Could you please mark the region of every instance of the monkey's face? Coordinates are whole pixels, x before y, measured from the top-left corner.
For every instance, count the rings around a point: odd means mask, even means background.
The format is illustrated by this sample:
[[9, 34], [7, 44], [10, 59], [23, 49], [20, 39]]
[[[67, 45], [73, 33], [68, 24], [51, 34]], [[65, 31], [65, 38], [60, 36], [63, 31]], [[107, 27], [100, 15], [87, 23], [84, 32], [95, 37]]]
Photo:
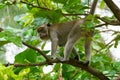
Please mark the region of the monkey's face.
[[37, 30], [38, 34], [41, 39], [45, 40], [49, 39], [48, 32], [47, 28], [45, 27], [39, 27]]

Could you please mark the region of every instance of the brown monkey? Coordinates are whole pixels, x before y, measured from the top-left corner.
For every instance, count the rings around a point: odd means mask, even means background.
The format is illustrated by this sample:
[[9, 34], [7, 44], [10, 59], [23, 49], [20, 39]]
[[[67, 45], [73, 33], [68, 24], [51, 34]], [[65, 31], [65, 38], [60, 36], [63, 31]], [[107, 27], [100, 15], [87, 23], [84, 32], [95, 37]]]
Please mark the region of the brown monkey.
[[89, 32], [87, 32], [83, 29], [82, 29], [80, 25], [83, 23], [84, 23], [84, 19], [80, 19], [82, 20], [76, 20], [64, 23], [60, 23], [52, 25], [48, 24], [44, 24], [40, 27], [37, 29], [38, 35], [39, 33], [40, 38], [44, 40], [45, 39], [50, 39], [52, 43], [51, 48], [52, 46], [51, 54], [51, 58], [55, 58], [55, 54], [57, 49], [57, 45], [61, 46], [65, 46], [64, 53], [64, 59], [61, 61], [64, 61], [69, 60], [69, 56], [72, 51], [78, 59], [79, 57], [79, 56], [74, 48], [74, 43], [75, 45], [76, 41], [82, 37], [85, 37], [85, 49], [86, 57], [86, 61], [87, 65], [89, 63], [91, 54], [90, 55], [91, 51], [90, 53], [91, 48], [90, 50], [90, 45], [91, 41]]

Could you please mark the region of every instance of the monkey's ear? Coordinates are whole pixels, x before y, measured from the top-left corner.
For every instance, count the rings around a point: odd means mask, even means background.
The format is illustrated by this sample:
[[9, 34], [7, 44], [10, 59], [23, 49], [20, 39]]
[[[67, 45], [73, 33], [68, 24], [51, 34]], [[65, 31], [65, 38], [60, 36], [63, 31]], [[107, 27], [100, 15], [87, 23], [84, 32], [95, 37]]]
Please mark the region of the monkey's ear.
[[47, 23], [47, 26], [50, 27], [52, 25], [49, 23]]

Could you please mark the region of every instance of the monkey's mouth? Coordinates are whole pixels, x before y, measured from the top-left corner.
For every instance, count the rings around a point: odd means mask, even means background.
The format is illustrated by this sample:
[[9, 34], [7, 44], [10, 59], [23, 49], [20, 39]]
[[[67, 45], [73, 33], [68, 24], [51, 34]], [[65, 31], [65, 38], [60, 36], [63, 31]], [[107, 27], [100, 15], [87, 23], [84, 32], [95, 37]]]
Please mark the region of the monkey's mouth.
[[48, 39], [48, 36], [47, 35], [43, 35], [39, 37], [44, 40]]
[[44, 38], [46, 37], [42, 35], [41, 37], [40, 35], [40, 38]]
[[44, 34], [39, 34], [40, 38], [43, 38], [47, 35]]

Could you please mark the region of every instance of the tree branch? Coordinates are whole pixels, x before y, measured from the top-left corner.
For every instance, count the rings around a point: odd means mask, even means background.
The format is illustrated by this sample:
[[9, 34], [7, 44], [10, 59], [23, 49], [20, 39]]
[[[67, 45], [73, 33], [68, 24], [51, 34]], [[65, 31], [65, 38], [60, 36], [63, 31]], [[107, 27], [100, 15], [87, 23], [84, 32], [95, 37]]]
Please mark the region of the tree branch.
[[39, 0], [37, 0], [37, 3], [40, 8]]
[[120, 23], [104, 23], [102, 24], [96, 25], [95, 28], [96, 28], [107, 25], [111, 25], [115, 26], [120, 25]]
[[89, 15], [87, 14], [68, 14], [62, 13], [63, 16], [74, 16], [85, 15]]
[[94, 14], [96, 7], [98, 0], [94, 0], [90, 11], [90, 14], [94, 15]]
[[31, 6], [34, 7], [46, 10], [50, 10], [50, 9], [43, 7], [38, 6], [30, 3], [26, 1], [22, 1], [22, 0], [20, 2]]
[[111, 0], [104, 0], [107, 5], [111, 10], [114, 14], [115, 16], [119, 21], [120, 23], [120, 10], [115, 3]]
[[97, 77], [101, 80], [109, 80], [109, 78], [108, 78], [102, 73], [89, 66], [84, 65], [84, 63], [80, 61], [75, 60], [63, 61], [53, 60], [48, 61], [39, 63], [34, 63], [20, 64], [11, 64], [7, 63], [9, 64], [4, 64], [5, 66], [14, 65], [16, 67], [21, 67], [34, 66], [42, 66], [47, 64], [58, 63], [63, 63], [68, 64], [81, 68], [86, 71]]
[[115, 24], [118, 25], [116, 24], [120, 25], [120, 22], [117, 20], [105, 20], [105, 19], [98, 16], [95, 17], [106, 23], [107, 24], [113, 25]]
[[106, 25], [114, 25], [115, 26], [120, 25], [120, 22], [118, 20], [114, 20], [110, 21], [104, 19], [98, 16], [95, 17], [97, 18], [104, 22], [103, 24], [96, 25], [95, 28], [100, 27]]
[[[75, 60], [71, 59], [73, 60], [66, 61], [52, 60], [47, 57], [44, 53], [42, 53], [44, 52], [39, 49], [24, 42], [22, 42], [24, 45], [28, 47], [37, 51], [46, 58], [46, 62], [34, 63], [18, 64], [19, 63], [10, 64], [12, 63], [4, 64], [5, 66], [14, 65], [16, 67], [21, 67], [34, 66], [42, 66], [47, 64], [58, 63], [63, 63], [72, 65], [76, 67], [78, 67], [90, 73], [95, 76], [101, 80], [109, 80], [109, 78], [108, 78], [103, 74], [100, 72], [89, 66], [87, 66], [83, 63], [85, 62]], [[4, 30], [1, 28], [0, 28], [0, 29]]]
[[[22, 0], [20, 2], [31, 6], [34, 7], [46, 10], [51, 10], [49, 9], [44, 7], [40, 7], [38, 0], [37, 0], [38, 6], [30, 3], [26, 1], [22, 1]], [[84, 15], [89, 15], [87, 14], [70, 14], [60, 13], [64, 16], [71, 16]]]
[[43, 56], [45, 57], [47, 61], [52, 60], [46, 56], [44, 52], [37, 48], [31, 45], [27, 44], [27, 43], [22, 41], [23, 44], [28, 47], [37, 51]]

